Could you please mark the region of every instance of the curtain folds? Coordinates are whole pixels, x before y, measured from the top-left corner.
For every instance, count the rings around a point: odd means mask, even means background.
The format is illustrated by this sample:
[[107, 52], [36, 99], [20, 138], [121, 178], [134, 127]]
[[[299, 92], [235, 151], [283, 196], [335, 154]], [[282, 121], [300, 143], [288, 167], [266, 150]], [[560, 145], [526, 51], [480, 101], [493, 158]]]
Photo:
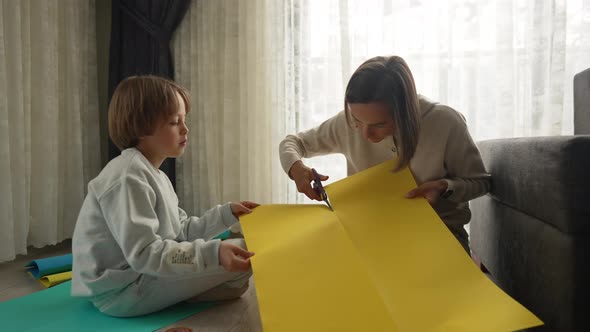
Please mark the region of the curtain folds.
[[[310, 202], [297, 192], [278, 164], [278, 143], [285, 135], [315, 126], [342, 109], [344, 88], [352, 72], [365, 60], [376, 55], [396, 54], [405, 58], [412, 69], [420, 93], [434, 100], [450, 105], [466, 116], [471, 132], [476, 140], [504, 137], [571, 134], [573, 130], [572, 81], [574, 74], [590, 66], [590, 40], [586, 31], [590, 31], [590, 5], [580, 0], [510, 1], [428, 0], [406, 1], [376, 0], [273, 1], [203, 0], [193, 2], [173, 41], [176, 79], [192, 91], [193, 110], [190, 116], [190, 141], [188, 150], [177, 166], [180, 200], [189, 211], [200, 213], [214, 204], [229, 200], [252, 199], [265, 203], [278, 202]], [[330, 183], [345, 176], [345, 161], [341, 155], [307, 159], [307, 164], [330, 176]]]
[[193, 2], [173, 41], [176, 80], [191, 91], [192, 110], [188, 117], [190, 131], [188, 148], [178, 162], [178, 191], [182, 206], [192, 213], [199, 214], [216, 204], [232, 200], [247, 199], [265, 203], [287, 201], [295, 192], [285, 190], [289, 182], [281, 170], [277, 156], [278, 144], [285, 134], [295, 130], [295, 125], [288, 118], [294, 118], [293, 98], [298, 98], [291, 85], [293, 70], [287, 72], [283, 69], [287, 61], [293, 61], [291, 55], [294, 51], [287, 41], [291, 39], [287, 18], [291, 1], [248, 1], [223, 0]]
[[74, 225], [85, 194], [88, 181], [98, 174], [101, 165], [99, 135], [95, 17], [95, 1], [48, 0], [44, 1], [0, 1], [0, 184], [0, 262], [14, 259], [16, 254], [25, 254], [27, 245], [38, 247], [57, 243], [72, 236]]

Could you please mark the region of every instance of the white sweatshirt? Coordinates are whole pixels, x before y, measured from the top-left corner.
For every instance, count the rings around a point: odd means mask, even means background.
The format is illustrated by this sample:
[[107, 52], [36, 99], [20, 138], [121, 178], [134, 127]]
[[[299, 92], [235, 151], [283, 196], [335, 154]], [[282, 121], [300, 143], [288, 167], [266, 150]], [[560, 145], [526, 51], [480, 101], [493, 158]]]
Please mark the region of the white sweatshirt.
[[197, 274], [220, 265], [218, 256], [220, 240], [209, 240], [238, 221], [233, 215], [229, 204], [218, 206], [207, 211], [202, 218], [188, 217], [184, 211], [178, 207], [178, 199], [167, 176], [151, 164], [138, 149], [132, 148], [123, 151], [121, 155], [109, 162], [99, 175], [88, 184], [88, 192], [80, 212], [75, 229], [72, 243], [73, 259], [72, 296], [92, 297], [122, 288], [133, 282], [142, 274], [158, 276]]
[[[478, 149], [468, 131], [464, 117], [459, 113], [450, 107], [432, 102], [420, 95], [419, 104], [421, 115], [421, 128], [417, 149], [410, 163], [410, 168], [418, 184], [440, 179], [445, 179], [454, 193], [446, 199], [441, 199], [433, 207], [444, 222], [450, 226], [461, 226], [469, 222], [471, 215], [467, 202], [488, 192], [490, 187], [490, 176], [486, 171]], [[396, 157], [396, 149], [391, 138], [387, 138], [378, 143], [372, 143], [363, 138], [361, 132], [347, 124], [345, 112], [341, 111], [315, 128], [293, 135], [289, 135], [280, 143], [279, 152], [283, 169], [287, 173], [295, 162], [301, 159], [334, 153], [341, 153], [346, 157], [348, 176]]]

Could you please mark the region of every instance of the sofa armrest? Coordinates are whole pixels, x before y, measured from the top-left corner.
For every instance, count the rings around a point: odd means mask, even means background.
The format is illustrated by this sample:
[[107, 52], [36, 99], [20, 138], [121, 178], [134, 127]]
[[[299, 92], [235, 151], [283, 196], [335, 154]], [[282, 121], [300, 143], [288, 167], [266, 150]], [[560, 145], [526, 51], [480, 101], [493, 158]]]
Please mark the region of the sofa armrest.
[[574, 134], [579, 135], [581, 134], [586, 135], [590, 134], [590, 68], [575, 75], [574, 80]]
[[488, 171], [492, 176], [492, 185], [491, 196], [502, 203], [550, 224], [565, 233], [590, 232], [590, 135], [581, 135], [577, 136], [560, 136], [500, 139], [483, 141], [477, 143]]

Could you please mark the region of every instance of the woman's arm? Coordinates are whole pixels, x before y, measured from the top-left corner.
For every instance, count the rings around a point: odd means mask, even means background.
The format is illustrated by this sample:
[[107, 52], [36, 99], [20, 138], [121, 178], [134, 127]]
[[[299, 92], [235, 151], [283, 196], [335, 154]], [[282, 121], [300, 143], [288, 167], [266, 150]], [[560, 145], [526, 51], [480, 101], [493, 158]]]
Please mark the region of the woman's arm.
[[343, 140], [342, 137], [347, 135], [348, 130], [345, 113], [342, 111], [325, 121], [317, 127], [301, 132], [295, 135], [287, 135], [279, 145], [279, 150], [280, 160], [284, 170], [288, 175], [291, 168], [295, 163], [303, 158], [307, 158], [334, 153], [338, 153], [342, 151], [341, 145]]
[[465, 202], [484, 195], [490, 190], [491, 184], [491, 176], [486, 170], [479, 151], [469, 132], [464, 117], [457, 112], [457, 119], [452, 127], [447, 141], [445, 155], [445, 166], [447, 170], [448, 176], [446, 180], [448, 187], [447, 191], [452, 191], [446, 198], [455, 202]]

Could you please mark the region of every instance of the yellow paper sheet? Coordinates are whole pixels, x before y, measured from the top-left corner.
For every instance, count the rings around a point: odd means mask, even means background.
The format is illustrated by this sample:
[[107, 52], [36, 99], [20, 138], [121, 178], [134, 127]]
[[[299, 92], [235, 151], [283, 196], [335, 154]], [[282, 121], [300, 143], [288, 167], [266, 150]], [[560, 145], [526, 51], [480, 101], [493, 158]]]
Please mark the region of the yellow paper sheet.
[[67, 271], [67, 272], [58, 273], [45, 276], [39, 279], [40, 282], [47, 288], [57, 285], [66, 281], [71, 280], [72, 276], [72, 272], [71, 271]]
[[494, 285], [476, 266], [429, 205], [424, 199], [405, 199], [404, 194], [416, 186], [408, 169], [392, 174], [393, 162], [387, 162], [325, 187], [335, 212], [322, 205], [265, 205], [257, 208], [241, 222], [249, 249], [256, 253], [252, 261], [263, 327], [265, 331], [511, 331], [543, 324], [540, 320]]

